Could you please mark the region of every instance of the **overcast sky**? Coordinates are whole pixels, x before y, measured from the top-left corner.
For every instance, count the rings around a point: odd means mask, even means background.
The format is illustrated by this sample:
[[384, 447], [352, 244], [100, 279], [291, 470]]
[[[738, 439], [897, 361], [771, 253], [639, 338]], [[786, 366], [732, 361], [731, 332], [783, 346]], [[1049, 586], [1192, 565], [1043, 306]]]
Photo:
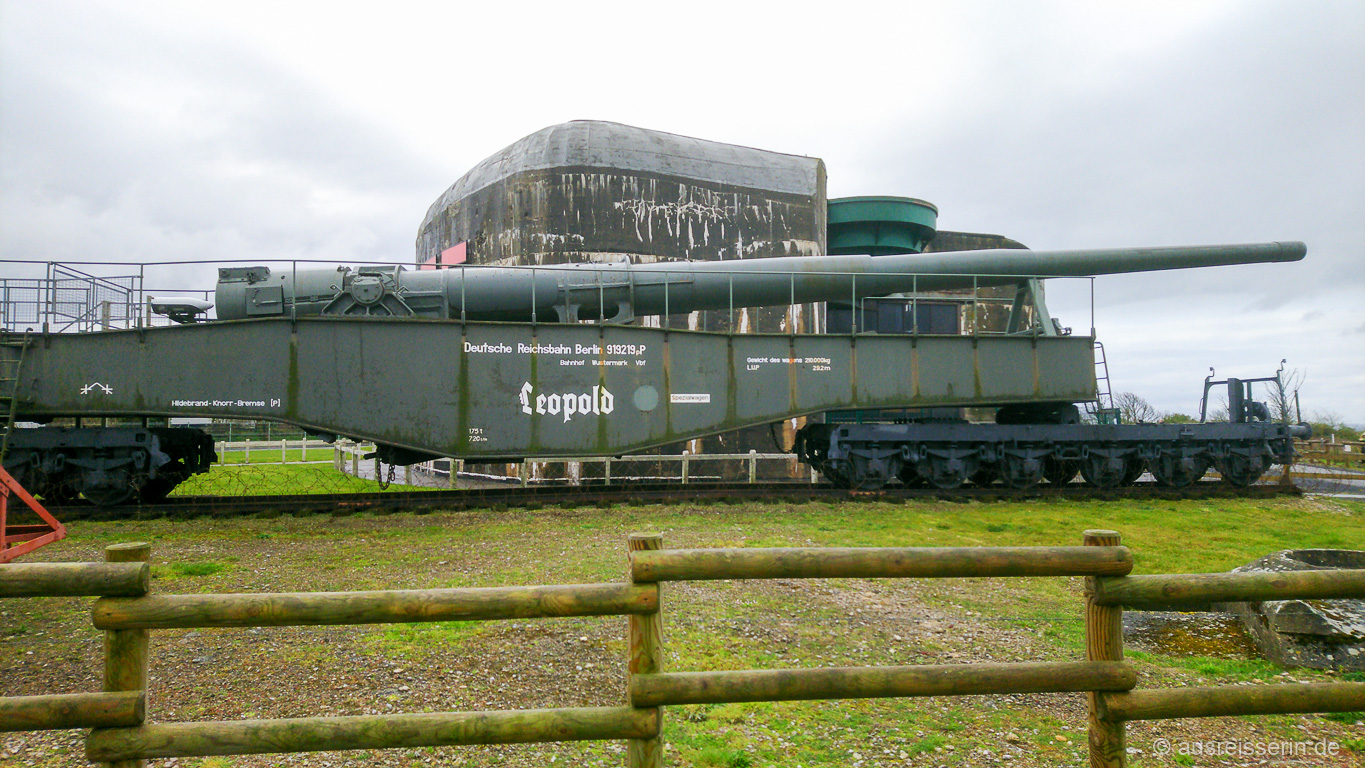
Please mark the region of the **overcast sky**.
[[[150, 261], [288, 258], [412, 261], [416, 231], [429, 205], [472, 165], [530, 132], [573, 119], [597, 119], [825, 159], [829, 196], [905, 194], [937, 204], [940, 228], [1004, 234], [1039, 249], [1301, 240], [1310, 248], [1305, 262], [1100, 278], [1095, 282], [1096, 328], [1107, 349], [1115, 391], [1136, 391], [1161, 409], [1194, 413], [1209, 365], [1221, 376], [1271, 376], [1282, 358], [1304, 373], [1303, 406], [1365, 424], [1365, 2], [1089, 2], [706, 3], [387, 3], [367, 9], [340, 3], [0, 0], [0, 259]], [[1083, 332], [1090, 327], [1089, 288], [1052, 284], [1052, 313]], [[211, 268], [175, 277], [211, 288]]]

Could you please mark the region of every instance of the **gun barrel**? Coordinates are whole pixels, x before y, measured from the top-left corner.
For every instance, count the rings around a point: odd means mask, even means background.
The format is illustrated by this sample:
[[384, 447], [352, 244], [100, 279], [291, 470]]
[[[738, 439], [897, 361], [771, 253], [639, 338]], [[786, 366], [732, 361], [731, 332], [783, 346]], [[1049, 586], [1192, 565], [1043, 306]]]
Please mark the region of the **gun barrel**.
[[[1086, 276], [1259, 263], [1297, 261], [1306, 257], [1305, 243], [1293, 241], [1249, 244], [1050, 251], [986, 250], [922, 254], [907, 257], [918, 261], [925, 272], [969, 274], [1018, 275], [1036, 277]], [[1013, 259], [1004, 254], [1026, 254]]]
[[1307, 247], [1298, 241], [1254, 244], [1054, 251], [1006, 249], [875, 256], [849, 255], [696, 262], [576, 264], [531, 268], [473, 266], [440, 270], [407, 270], [399, 266], [325, 269], [273, 273], [265, 267], [221, 270], [216, 299], [220, 320], [287, 314], [325, 314], [435, 317], [506, 321], [604, 319], [623, 321], [638, 315], [674, 314], [702, 310], [848, 300], [910, 292], [936, 291], [1009, 284], [1031, 277], [1080, 277], [1149, 271], [1301, 260]]

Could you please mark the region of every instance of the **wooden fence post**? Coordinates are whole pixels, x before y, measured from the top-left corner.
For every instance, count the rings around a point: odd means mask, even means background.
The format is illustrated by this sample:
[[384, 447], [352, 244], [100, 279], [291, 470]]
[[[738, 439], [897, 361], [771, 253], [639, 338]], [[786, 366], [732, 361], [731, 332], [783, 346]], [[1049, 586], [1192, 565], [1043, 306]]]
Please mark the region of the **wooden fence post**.
[[[109, 692], [132, 691], [147, 691], [148, 649], [148, 630], [142, 629], [106, 630], [104, 646], [104, 691]], [[150, 562], [150, 544], [146, 543], [115, 544], [105, 548], [106, 562]], [[144, 760], [127, 760], [108, 763], [111, 768], [141, 768], [146, 764]]]
[[748, 483], [753, 485], [756, 481], [756, 473], [757, 451], [752, 448], [749, 452]]
[[[660, 610], [646, 614], [631, 614], [628, 618], [628, 671], [627, 690], [632, 692], [627, 695], [633, 698], [633, 679], [636, 675], [660, 673], [663, 667], [662, 623]], [[627, 741], [627, 768], [663, 768], [662, 717], [662, 708], [656, 708], [656, 722], [660, 724], [659, 735], [645, 739], [632, 739]], [[631, 534], [628, 539], [630, 553], [662, 549], [662, 536], [658, 534]], [[630, 579], [634, 582], [633, 567]], [[656, 582], [655, 589], [662, 589]], [[662, 594], [658, 601], [661, 608]]]
[[[1086, 661], [1119, 661], [1123, 660], [1122, 637], [1122, 606], [1097, 605], [1094, 601], [1095, 579], [1092, 575], [1085, 580], [1085, 617]], [[1088, 742], [1091, 768], [1124, 768], [1126, 761], [1125, 726], [1123, 722], [1104, 721], [1100, 698], [1102, 694], [1088, 691]], [[1085, 546], [1118, 546], [1121, 542], [1120, 533], [1108, 530], [1086, 530], [1083, 542]]]

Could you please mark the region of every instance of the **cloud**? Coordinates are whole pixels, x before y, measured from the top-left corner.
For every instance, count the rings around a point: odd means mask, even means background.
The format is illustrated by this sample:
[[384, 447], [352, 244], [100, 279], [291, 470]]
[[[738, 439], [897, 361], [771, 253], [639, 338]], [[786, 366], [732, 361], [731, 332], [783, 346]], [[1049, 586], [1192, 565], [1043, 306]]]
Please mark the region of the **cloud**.
[[382, 124], [350, 112], [245, 48], [220, 39], [174, 37], [99, 7], [52, 7], [6, 7], [7, 19], [25, 33], [5, 36], [0, 113], [3, 232], [0, 239], [6, 258], [136, 260], [251, 258], [408, 259], [423, 210], [449, 178], [408, 151], [400, 136]]
[[[1196, 35], [1152, 50], [1095, 60], [1085, 45], [1060, 42], [1060, 54], [1020, 63], [1018, 76], [991, 80], [953, 105], [957, 112], [934, 117], [939, 131], [926, 143], [872, 143], [864, 162], [878, 169], [879, 190], [900, 190], [938, 202], [944, 227], [1002, 232], [1039, 248], [1305, 239], [1317, 268], [1261, 285], [1261, 290], [1318, 283], [1321, 270], [1341, 267], [1336, 279], [1365, 284], [1356, 254], [1365, 246], [1365, 226], [1353, 212], [1365, 208], [1365, 58], [1361, 53], [1365, 30], [1360, 13], [1319, 5], [1288, 13], [1281, 6], [1235, 6]], [[1253, 271], [1229, 278], [1233, 287], [1254, 290], [1262, 276]], [[1097, 70], [1082, 79], [1069, 74], [1069, 70]], [[1001, 86], [1027, 79], [1016, 91]]]
[[[1006, 46], [976, 88], [952, 103], [928, 106], [916, 125], [887, 126], [858, 159], [868, 186], [840, 194], [910, 194], [937, 203], [942, 228], [1001, 233], [1039, 249], [1305, 240], [1310, 252], [1303, 262], [1113, 276], [1095, 281], [1096, 326], [1123, 383], [1165, 409], [1177, 409], [1209, 364], [1265, 376], [1283, 356], [1312, 370], [1304, 394], [1358, 417], [1365, 412], [1365, 360], [1357, 340], [1341, 330], [1342, 317], [1358, 311], [1365, 282], [1365, 142], [1365, 9], [1343, 5], [1226, 4], [1150, 48], [1118, 46], [1110, 53], [1093, 48], [1111, 37], [1091, 27], [1089, 39], [1069, 38], [1065, 21], [1053, 37], [1031, 26], [1020, 38], [1051, 52], [1032, 58]], [[1085, 327], [1089, 296], [1061, 285], [1049, 288], [1049, 303], [1072, 290], [1083, 310], [1062, 315], [1072, 326]], [[1045, 30], [1068, 9], [1050, 5], [1035, 22]], [[1000, 75], [1002, 61], [1015, 64], [1012, 74]], [[897, 133], [915, 138], [897, 143]]]
[[[409, 261], [420, 218], [441, 191], [483, 157], [542, 127], [574, 118], [610, 119], [705, 138], [825, 158], [831, 196], [882, 194], [920, 197], [938, 204], [942, 228], [1005, 234], [1040, 249], [1301, 239], [1310, 247], [1305, 262], [1107, 277], [1095, 280], [1096, 326], [1129, 389], [1166, 409], [1180, 408], [1209, 365], [1260, 372], [1286, 356], [1312, 370], [1305, 394], [1365, 422], [1365, 369], [1354, 319], [1365, 284], [1365, 8], [1359, 4], [1200, 2], [1101, 4], [1080, 2], [904, 4], [869, 18], [855, 8], [820, 19], [703, 2], [682, 8], [633, 5], [590, 17], [564, 6], [530, 12], [521, 6], [400, 6], [361, 14], [321, 13], [317, 4], [0, 1], [0, 255], [8, 259], [131, 261], [297, 259]], [[1090, 285], [1048, 287], [1064, 322], [1089, 331]], [[211, 286], [212, 269], [206, 265], [156, 277]]]

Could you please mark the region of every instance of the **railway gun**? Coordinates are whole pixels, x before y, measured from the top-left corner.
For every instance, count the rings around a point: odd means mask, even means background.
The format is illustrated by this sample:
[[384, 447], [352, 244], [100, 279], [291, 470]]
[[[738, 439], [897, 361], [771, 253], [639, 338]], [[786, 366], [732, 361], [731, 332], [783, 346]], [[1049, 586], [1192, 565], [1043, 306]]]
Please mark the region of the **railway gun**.
[[[35, 494], [60, 501], [82, 496], [101, 506], [155, 500], [217, 461], [210, 436], [195, 427], [149, 425], [148, 418], [272, 419], [322, 436], [374, 441], [382, 461], [403, 465], [446, 456], [481, 462], [624, 454], [748, 426], [849, 409], [900, 414], [877, 424], [812, 420], [796, 434], [795, 453], [836, 485], [872, 489], [893, 482], [949, 487], [997, 479], [1014, 488], [1069, 481], [1078, 473], [1095, 486], [1116, 487], [1148, 469], [1164, 485], [1187, 486], [1215, 466], [1225, 480], [1243, 486], [1293, 455], [1292, 439], [1306, 428], [1272, 421], [1246, 395], [1246, 383], [1229, 380], [1230, 421], [1193, 424], [1086, 424], [1075, 406], [1097, 399], [1093, 337], [1068, 334], [1047, 312], [1038, 279], [1298, 260], [1307, 252], [1302, 242], [1239, 245], [1060, 251], [999, 250], [519, 268], [479, 266], [416, 270], [395, 266], [303, 270], [229, 266], [220, 269], [212, 319], [206, 302], [163, 300], [156, 307], [179, 324], [85, 333], [7, 333], [0, 340], [0, 359], [13, 374], [0, 382], [11, 425], [75, 417], [77, 425], [12, 428], [5, 433], [4, 467]], [[849, 332], [758, 334], [667, 328], [668, 316], [833, 301], [857, 307], [870, 298], [950, 290], [1002, 285], [1018, 287], [1007, 333], [954, 334], [876, 333], [851, 313]], [[976, 424], [944, 415], [965, 408], [993, 408], [996, 423]], [[141, 419], [143, 426], [95, 426], [103, 418]]]

